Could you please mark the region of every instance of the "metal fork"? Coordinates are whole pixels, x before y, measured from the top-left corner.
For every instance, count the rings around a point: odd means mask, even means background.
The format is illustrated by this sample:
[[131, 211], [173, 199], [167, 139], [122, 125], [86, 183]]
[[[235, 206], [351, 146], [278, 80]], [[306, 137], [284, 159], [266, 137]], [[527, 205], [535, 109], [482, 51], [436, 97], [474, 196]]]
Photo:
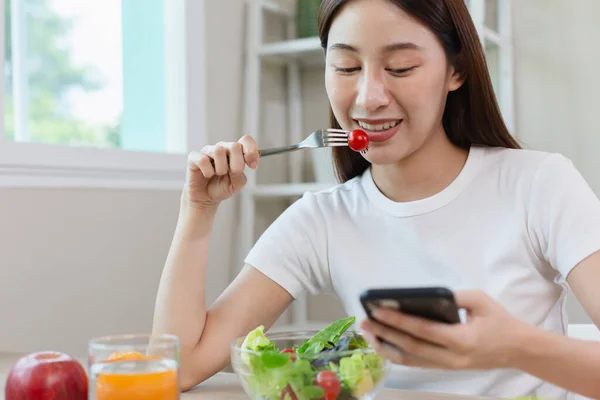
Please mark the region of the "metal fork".
[[298, 150], [304, 148], [336, 147], [341, 146], [348, 146], [348, 137], [349, 131], [338, 129], [320, 129], [310, 134], [306, 139], [299, 143], [287, 146], [259, 150], [260, 157], [265, 156]]

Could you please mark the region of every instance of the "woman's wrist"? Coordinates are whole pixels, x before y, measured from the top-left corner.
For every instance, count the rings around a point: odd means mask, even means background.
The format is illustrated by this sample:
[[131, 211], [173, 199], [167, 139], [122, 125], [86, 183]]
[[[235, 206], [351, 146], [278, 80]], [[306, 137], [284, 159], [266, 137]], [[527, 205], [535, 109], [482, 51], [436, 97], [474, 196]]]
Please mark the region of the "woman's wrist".
[[219, 205], [218, 203], [213, 203], [207, 204], [195, 202], [190, 200], [186, 192], [184, 190], [180, 199], [180, 211], [191, 217], [201, 218], [212, 217], [215, 215]]
[[190, 202], [186, 195], [184, 193], [181, 197], [178, 225], [178, 229], [186, 234], [197, 237], [206, 235], [209, 233], [215, 218], [218, 207], [218, 205], [203, 205]]
[[537, 365], [553, 358], [553, 353], [561, 351], [561, 342], [564, 338], [560, 336], [544, 330], [533, 325], [523, 324], [520, 328], [515, 338], [515, 347], [510, 362], [510, 367], [518, 369], [523, 371], [528, 372], [537, 367]]

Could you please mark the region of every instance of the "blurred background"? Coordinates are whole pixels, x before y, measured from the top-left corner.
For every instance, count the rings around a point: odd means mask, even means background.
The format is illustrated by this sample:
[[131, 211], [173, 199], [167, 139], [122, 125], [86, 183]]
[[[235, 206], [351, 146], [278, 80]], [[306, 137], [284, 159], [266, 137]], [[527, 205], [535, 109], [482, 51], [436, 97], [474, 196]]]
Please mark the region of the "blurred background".
[[[157, 285], [175, 227], [188, 152], [211, 142], [236, 140], [244, 134], [252, 134], [262, 148], [295, 142], [315, 129], [329, 126], [328, 106], [323, 83], [323, 57], [316, 34], [315, 18], [319, 0], [102, 0], [8, 0], [3, 2], [2, 51], [5, 55], [0, 137], [0, 316], [0, 352], [26, 352], [50, 348], [83, 356], [89, 337], [114, 333], [150, 331]], [[600, 8], [598, 0], [467, 0], [484, 45], [494, 86], [509, 128], [525, 147], [559, 152], [572, 159], [596, 192], [600, 193], [600, 171], [596, 154], [600, 138], [595, 120], [600, 82], [598, 75], [600, 28], [596, 21]], [[208, 278], [208, 302], [212, 302], [236, 275], [246, 252], [259, 235], [286, 207], [306, 190], [314, 190], [335, 183], [327, 149], [266, 158], [244, 192], [221, 206], [212, 238]], [[320, 325], [345, 314], [336, 297], [314, 296], [299, 301], [278, 321], [277, 327]], [[585, 323], [590, 321], [573, 297], [568, 298], [570, 322]]]

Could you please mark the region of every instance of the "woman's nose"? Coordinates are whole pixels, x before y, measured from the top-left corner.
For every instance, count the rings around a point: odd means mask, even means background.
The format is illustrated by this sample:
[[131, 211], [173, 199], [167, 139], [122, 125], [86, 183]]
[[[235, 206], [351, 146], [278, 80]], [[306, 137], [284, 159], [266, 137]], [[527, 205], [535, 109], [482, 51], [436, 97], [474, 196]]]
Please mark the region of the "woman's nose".
[[376, 110], [389, 104], [390, 100], [385, 86], [385, 82], [380, 78], [375, 76], [367, 76], [365, 75], [360, 83], [360, 86], [358, 90], [358, 95], [356, 101], [357, 105], [366, 111], [371, 112]]

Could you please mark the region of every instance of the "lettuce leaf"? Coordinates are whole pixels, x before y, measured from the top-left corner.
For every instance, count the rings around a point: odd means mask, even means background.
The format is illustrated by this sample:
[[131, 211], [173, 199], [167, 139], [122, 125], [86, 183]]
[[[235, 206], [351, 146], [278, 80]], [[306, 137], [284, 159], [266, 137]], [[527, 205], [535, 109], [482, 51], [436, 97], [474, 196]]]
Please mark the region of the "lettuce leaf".
[[336, 321], [324, 328], [304, 343], [297, 351], [298, 354], [318, 354], [325, 348], [329, 348], [337, 342], [342, 334], [351, 326], [355, 323], [356, 319], [353, 315], [350, 317], [344, 318]]
[[[277, 350], [273, 342], [264, 335], [264, 325], [261, 325], [248, 333], [241, 346], [242, 349], [245, 349], [258, 352], [270, 350]], [[243, 361], [246, 365], [251, 365], [251, 357], [246, 353], [242, 353], [241, 357]]]

